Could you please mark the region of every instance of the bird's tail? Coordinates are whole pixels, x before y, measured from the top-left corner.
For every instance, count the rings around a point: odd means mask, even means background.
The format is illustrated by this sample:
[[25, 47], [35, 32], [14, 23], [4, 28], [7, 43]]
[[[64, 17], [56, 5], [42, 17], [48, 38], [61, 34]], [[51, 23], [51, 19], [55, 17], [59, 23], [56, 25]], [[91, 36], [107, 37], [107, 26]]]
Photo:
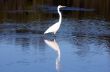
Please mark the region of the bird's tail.
[[48, 28], [44, 33], [45, 34], [46, 34], [51, 32]]
[[46, 34], [48, 32], [46, 31], [43, 33]]

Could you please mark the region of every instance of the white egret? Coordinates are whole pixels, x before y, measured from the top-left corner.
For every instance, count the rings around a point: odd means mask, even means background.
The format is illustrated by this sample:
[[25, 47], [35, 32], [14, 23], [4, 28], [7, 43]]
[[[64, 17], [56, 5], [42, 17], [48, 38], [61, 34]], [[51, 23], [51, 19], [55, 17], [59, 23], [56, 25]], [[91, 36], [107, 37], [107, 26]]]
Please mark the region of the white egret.
[[59, 16], [59, 21], [48, 28], [44, 33], [44, 34], [49, 33], [51, 33], [56, 34], [56, 33], [60, 27], [62, 20], [62, 15], [60, 11], [60, 8], [66, 7], [67, 6], [63, 6], [59, 5], [57, 8], [57, 9]]

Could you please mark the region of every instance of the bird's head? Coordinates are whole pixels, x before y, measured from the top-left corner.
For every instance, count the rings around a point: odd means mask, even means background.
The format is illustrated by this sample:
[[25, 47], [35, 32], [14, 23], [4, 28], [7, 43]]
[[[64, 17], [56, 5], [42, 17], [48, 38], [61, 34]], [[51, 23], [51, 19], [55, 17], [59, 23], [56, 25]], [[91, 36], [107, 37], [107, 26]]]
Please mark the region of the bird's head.
[[63, 8], [67, 6], [63, 6], [59, 5], [58, 8]]

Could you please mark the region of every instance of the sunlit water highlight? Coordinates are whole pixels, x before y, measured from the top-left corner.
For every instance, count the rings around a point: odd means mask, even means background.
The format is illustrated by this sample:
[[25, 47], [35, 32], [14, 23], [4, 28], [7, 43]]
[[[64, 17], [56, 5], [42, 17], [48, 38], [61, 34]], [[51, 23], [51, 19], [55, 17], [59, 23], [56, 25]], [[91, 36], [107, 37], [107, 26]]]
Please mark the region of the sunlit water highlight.
[[[47, 28], [57, 20], [48, 21], [36, 22], [28, 23], [24, 24], [6, 23], [0, 25], [1, 29], [0, 27], [0, 72], [110, 72], [110, 41], [109, 34], [110, 36], [109, 30], [110, 32], [109, 26], [108, 28], [109, 23], [104, 21], [96, 20], [73, 20], [63, 19], [63, 24], [62, 22], [61, 28], [56, 35], [55, 39], [50, 41], [45, 39], [43, 33]], [[59, 60], [58, 58], [59, 56]]]

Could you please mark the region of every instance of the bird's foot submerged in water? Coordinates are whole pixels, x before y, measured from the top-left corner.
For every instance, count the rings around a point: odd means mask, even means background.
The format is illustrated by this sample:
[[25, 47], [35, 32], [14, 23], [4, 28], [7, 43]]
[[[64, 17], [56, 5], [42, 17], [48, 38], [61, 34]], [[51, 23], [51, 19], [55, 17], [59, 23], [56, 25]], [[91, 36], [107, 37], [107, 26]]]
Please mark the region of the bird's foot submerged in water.
[[54, 40], [56, 37], [57, 36], [53, 33], [48, 33], [44, 34], [44, 39], [50, 40]]

